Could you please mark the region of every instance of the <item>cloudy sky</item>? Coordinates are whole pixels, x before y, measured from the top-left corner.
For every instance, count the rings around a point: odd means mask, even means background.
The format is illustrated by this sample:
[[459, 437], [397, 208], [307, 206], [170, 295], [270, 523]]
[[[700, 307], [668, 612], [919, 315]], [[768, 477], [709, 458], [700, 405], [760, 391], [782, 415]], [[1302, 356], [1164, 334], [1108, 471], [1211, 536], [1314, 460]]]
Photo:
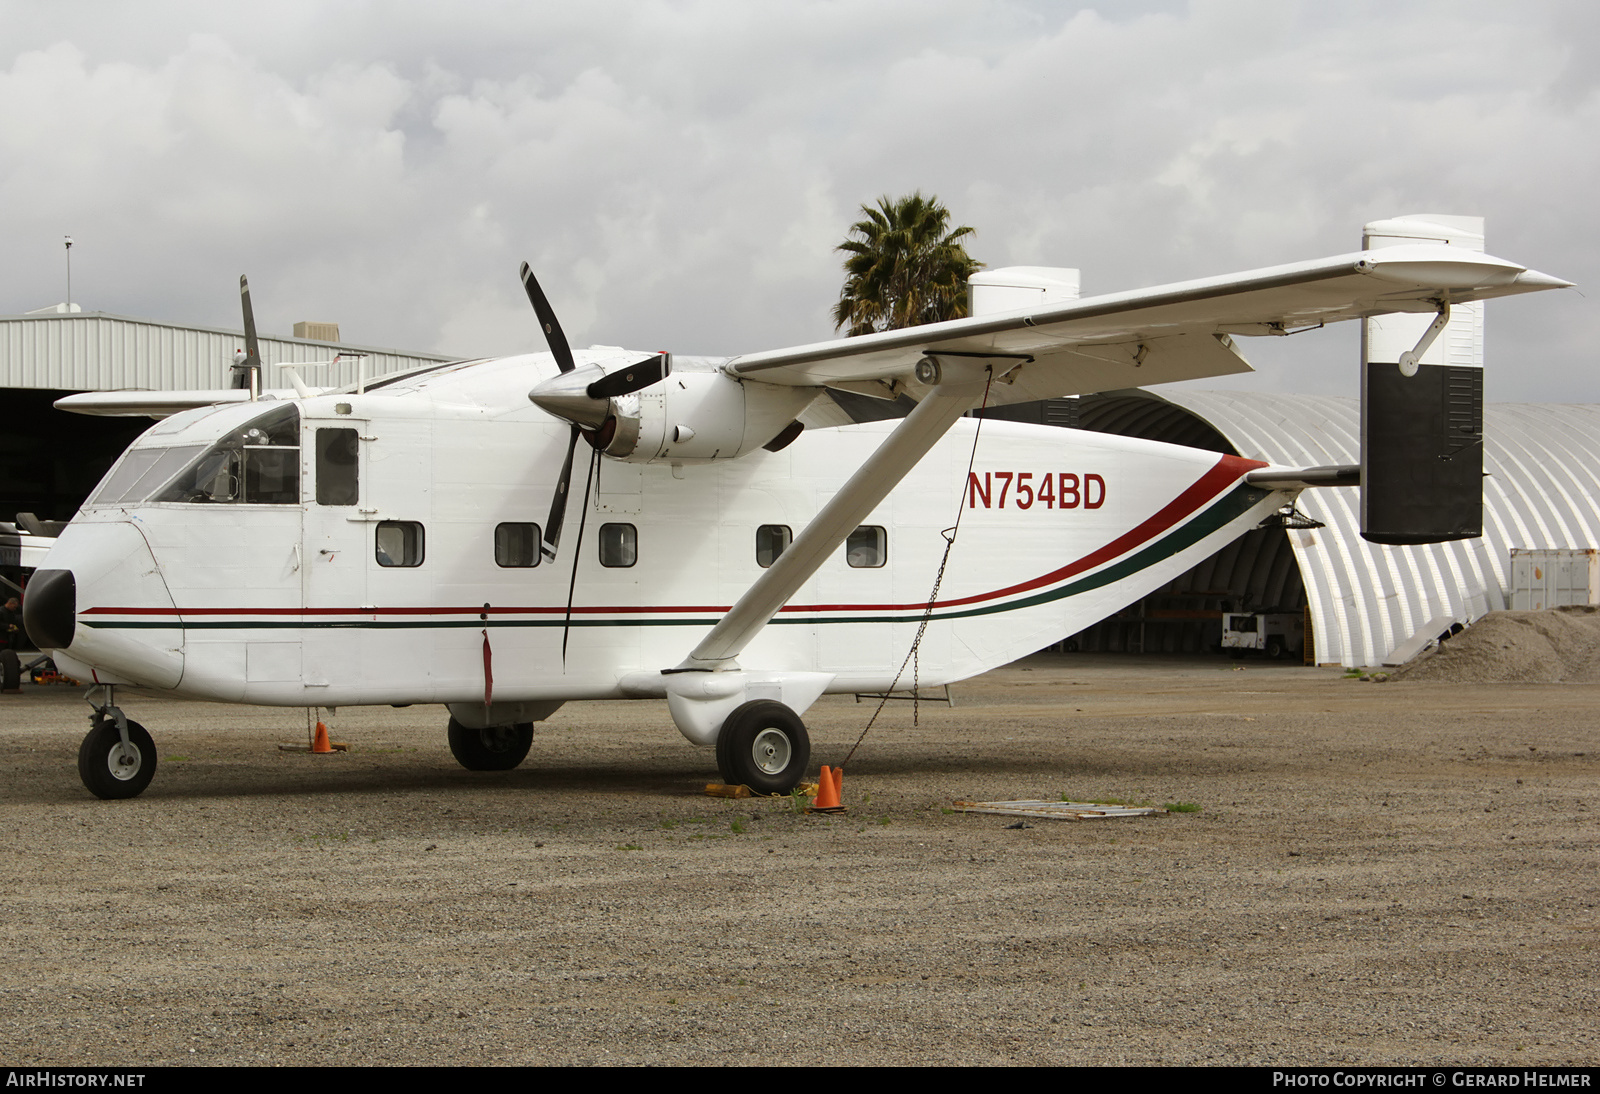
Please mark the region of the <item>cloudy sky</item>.
[[[984, 263], [1080, 266], [1090, 294], [1356, 250], [1364, 221], [1414, 211], [1484, 215], [1490, 252], [1577, 282], [1581, 288], [1489, 305], [1489, 396], [1495, 400], [1600, 401], [1600, 6], [1592, 3], [1297, 3], [1286, 0], [1095, 4], [925, 0], [901, 3], [330, 3], [0, 3], [0, 313], [16, 313], [64, 299], [63, 235], [73, 235], [73, 298], [86, 308], [180, 322], [237, 326], [236, 276], [248, 272], [262, 328], [284, 334], [296, 319], [335, 320], [352, 343], [481, 355], [543, 348], [515, 273], [525, 257], [543, 280], [573, 341], [722, 355], [827, 338], [841, 275], [835, 248], [864, 202], [921, 188], [978, 231], [970, 251]], [[1243, 382], [1264, 389], [1355, 394], [1357, 335], [1347, 328], [1243, 345], [1263, 371]]]

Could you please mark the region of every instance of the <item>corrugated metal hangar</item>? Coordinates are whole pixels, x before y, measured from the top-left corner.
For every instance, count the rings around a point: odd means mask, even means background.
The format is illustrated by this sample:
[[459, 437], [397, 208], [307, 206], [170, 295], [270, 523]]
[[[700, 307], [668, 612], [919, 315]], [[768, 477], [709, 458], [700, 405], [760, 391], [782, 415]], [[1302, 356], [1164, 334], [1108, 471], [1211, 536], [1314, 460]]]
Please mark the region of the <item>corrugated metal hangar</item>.
[[[1481, 537], [1415, 546], [1391, 546], [1367, 542], [1360, 534], [1359, 490], [1351, 486], [1306, 490], [1298, 502], [1299, 511], [1325, 527], [1302, 530], [1271, 528], [1250, 533], [1159, 592], [1076, 637], [1079, 648], [1183, 651], [1209, 648], [1219, 610], [1309, 611], [1314, 661], [1356, 667], [1383, 664], [1392, 652], [1416, 636], [1429, 637], [1509, 605], [1511, 549], [1600, 548], [1600, 405], [1488, 405], [1484, 414], [1484, 533]], [[1291, 466], [1359, 463], [1360, 407], [1355, 399], [1266, 393], [1174, 391], [1162, 395], [1140, 390], [1084, 397], [1074, 411], [1081, 428], [1180, 443]]]
[[[189, 326], [94, 312], [68, 311], [62, 306], [42, 312], [0, 317], [0, 518], [27, 511], [47, 520], [67, 520], [124, 448], [151, 423], [147, 418], [90, 418], [57, 410], [51, 404], [65, 395], [87, 391], [216, 389], [230, 386], [230, 369], [245, 337], [241, 331]], [[269, 363], [268, 387], [288, 386], [270, 374], [272, 363], [327, 361], [339, 354], [364, 355], [364, 371], [369, 377], [455, 358], [349, 345], [338, 342], [337, 324], [296, 324], [314, 334], [332, 334], [333, 341], [261, 336], [262, 357]], [[356, 381], [355, 357], [306, 376], [311, 384], [347, 384]]]

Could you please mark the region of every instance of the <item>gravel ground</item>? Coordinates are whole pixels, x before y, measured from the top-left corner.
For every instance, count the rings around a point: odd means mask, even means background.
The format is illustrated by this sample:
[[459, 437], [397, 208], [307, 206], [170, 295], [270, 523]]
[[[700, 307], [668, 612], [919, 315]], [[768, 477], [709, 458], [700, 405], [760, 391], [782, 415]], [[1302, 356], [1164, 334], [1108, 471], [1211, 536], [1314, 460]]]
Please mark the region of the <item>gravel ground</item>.
[[[1600, 753], [1600, 684], [1360, 683], [1332, 670], [1222, 660], [1065, 655], [1036, 657], [954, 688], [955, 708], [893, 706], [846, 771], [844, 818], [797, 815], [787, 799], [732, 802], [702, 796], [712, 758], [685, 746], [659, 703], [573, 704], [541, 728], [525, 766], [508, 774], [468, 774], [449, 757], [441, 708], [342, 710], [330, 725], [353, 751], [329, 757], [281, 753], [274, 744], [304, 738], [304, 712], [123, 697], [124, 708], [152, 731], [163, 758], [152, 788], [133, 802], [97, 802], [79, 785], [74, 762], [87, 708], [72, 688], [34, 688], [0, 699], [5, 975], [0, 981], [0, 1058], [10, 1065], [783, 1063], [794, 1064], [1594, 1064], [1598, 1047], [1596, 755]], [[950, 812], [951, 800], [1059, 797], [1195, 803], [1201, 811], [1142, 819], [1032, 823]], [[841, 759], [870, 710], [845, 698], [826, 698], [807, 715], [817, 763]]]

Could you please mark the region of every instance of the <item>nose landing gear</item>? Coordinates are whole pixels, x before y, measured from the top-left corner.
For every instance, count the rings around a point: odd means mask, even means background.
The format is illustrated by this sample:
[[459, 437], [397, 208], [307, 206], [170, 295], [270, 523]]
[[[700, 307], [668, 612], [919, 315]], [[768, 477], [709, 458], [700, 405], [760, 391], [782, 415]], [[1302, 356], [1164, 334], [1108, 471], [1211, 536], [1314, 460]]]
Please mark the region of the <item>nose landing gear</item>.
[[91, 728], [80, 746], [78, 758], [79, 773], [85, 787], [100, 799], [125, 799], [137, 796], [148, 786], [154, 776], [157, 764], [157, 755], [152, 739], [143, 726], [128, 719], [113, 702], [112, 687], [107, 685], [103, 687], [103, 702], [96, 704], [92, 696], [97, 689], [91, 689], [86, 698], [96, 708], [90, 716]]

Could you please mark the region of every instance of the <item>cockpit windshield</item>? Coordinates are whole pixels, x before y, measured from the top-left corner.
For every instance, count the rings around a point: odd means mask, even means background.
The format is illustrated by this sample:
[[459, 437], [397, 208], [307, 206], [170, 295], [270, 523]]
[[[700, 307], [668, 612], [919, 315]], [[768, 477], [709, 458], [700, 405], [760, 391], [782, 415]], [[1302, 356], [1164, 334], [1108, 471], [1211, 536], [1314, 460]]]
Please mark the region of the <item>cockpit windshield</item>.
[[284, 404], [249, 420], [210, 445], [187, 445], [163, 448], [135, 448], [129, 451], [93, 498], [90, 505], [125, 505], [143, 502], [295, 504], [299, 503], [299, 414], [294, 404]]

